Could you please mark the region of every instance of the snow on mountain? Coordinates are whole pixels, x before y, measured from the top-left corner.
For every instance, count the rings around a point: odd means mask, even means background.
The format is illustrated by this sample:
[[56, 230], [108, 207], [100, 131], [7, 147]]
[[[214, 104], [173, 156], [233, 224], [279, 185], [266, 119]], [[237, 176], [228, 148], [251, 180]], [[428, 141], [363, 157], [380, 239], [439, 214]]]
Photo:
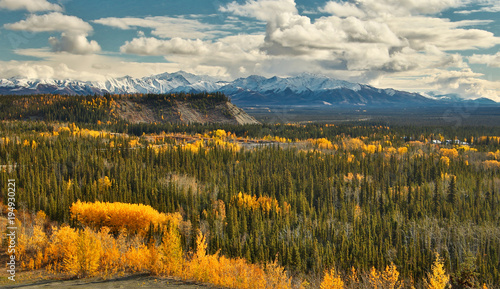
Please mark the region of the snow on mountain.
[[439, 101], [419, 94], [399, 91], [392, 89], [378, 89], [370, 86], [340, 80], [321, 75], [306, 73], [291, 77], [276, 77], [267, 78], [255, 75], [228, 82], [219, 80], [213, 77], [202, 75], [196, 75], [182, 71], [174, 73], [166, 73], [140, 78], [129, 77], [111, 78], [105, 81], [96, 82], [86, 81], [43, 79], [36, 80], [18, 78], [0, 79], [0, 94], [33, 94], [40, 93], [73, 94], [77, 95], [110, 93], [115, 94], [140, 93], [209, 92], [220, 91], [231, 97], [234, 103], [245, 105], [315, 105], [323, 106], [336, 105], [410, 105], [435, 103]]
[[232, 82], [228, 82], [220, 81], [212, 77], [202, 75], [200, 76], [181, 71], [174, 73], [166, 73], [140, 78], [135, 78], [128, 76], [117, 78], [111, 78], [104, 82], [88, 82], [68, 80], [58, 80], [46, 79], [40, 80], [18, 79], [0, 79], [0, 88], [12, 88], [17, 87], [21, 89], [34, 90], [34, 94], [40, 84], [57, 88], [56, 90], [63, 90], [66, 88], [87, 87], [83, 90], [95, 89], [105, 91], [112, 93], [150, 93], [187, 92], [214, 91], [218, 90], [231, 91], [243, 89], [251, 91], [264, 92], [272, 91], [277, 92], [282, 92], [288, 89], [298, 93], [343, 88], [347, 88], [353, 90], [359, 90], [361, 85], [312, 74], [304, 74], [288, 78], [274, 77], [267, 79], [261, 76], [250, 76], [246, 78], [240, 78]]

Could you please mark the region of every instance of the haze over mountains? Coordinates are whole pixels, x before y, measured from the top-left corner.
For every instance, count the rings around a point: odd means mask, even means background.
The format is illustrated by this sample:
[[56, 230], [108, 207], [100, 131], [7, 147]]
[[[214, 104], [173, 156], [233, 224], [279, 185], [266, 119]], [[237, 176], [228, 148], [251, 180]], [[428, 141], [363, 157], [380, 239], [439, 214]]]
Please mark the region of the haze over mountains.
[[379, 89], [371, 86], [334, 79], [322, 75], [306, 74], [286, 78], [278, 77], [267, 78], [255, 75], [230, 81], [221, 81], [210, 76], [196, 75], [180, 71], [175, 73], [165, 73], [141, 78], [125, 77], [109, 79], [103, 82], [93, 81], [57, 80], [49, 79], [39, 80], [11, 78], [7, 79], [0, 79], [0, 94], [14, 94], [18, 95], [48, 93], [77, 95], [98, 94], [167, 93], [186, 92], [191, 93], [220, 91], [230, 97], [232, 102], [240, 106], [263, 106], [284, 105], [328, 107], [333, 106], [374, 106], [374, 107], [443, 105], [462, 102], [471, 102], [475, 104], [491, 105], [497, 103], [489, 99], [464, 100], [453, 95], [428, 97], [419, 94], [389, 89]]

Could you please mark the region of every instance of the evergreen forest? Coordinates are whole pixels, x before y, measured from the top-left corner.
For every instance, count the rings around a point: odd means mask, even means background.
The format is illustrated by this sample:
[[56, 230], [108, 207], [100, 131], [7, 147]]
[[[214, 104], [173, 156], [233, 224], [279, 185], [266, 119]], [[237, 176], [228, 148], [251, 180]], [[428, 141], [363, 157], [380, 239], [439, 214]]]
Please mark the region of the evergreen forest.
[[[119, 118], [112, 108], [116, 96], [67, 97], [44, 95], [2, 101], [0, 129], [0, 185], [3, 216], [8, 210], [7, 182], [15, 180], [17, 221], [20, 227], [18, 260], [25, 271], [38, 269], [80, 277], [142, 271], [199, 280], [225, 287], [241, 288], [253, 282], [263, 288], [448, 288], [499, 288], [500, 280], [500, 126], [432, 126], [410, 125], [389, 127], [380, 123], [352, 122], [338, 124], [294, 123], [242, 125], [218, 124], [146, 123], [135, 124]], [[194, 99], [193, 105], [206, 107], [228, 99], [222, 95], [188, 95], [143, 96], [141, 101], [166, 102], [174, 98]], [[215, 275], [200, 271], [203, 264], [216, 264], [221, 268], [243, 268], [232, 281], [212, 280]], [[87, 248], [88, 253], [69, 255], [69, 251], [78, 252], [79, 248]], [[139, 264], [149, 257], [152, 265]], [[10, 109], [7, 103], [23, 104]], [[266, 276], [260, 284], [259, 274]]]

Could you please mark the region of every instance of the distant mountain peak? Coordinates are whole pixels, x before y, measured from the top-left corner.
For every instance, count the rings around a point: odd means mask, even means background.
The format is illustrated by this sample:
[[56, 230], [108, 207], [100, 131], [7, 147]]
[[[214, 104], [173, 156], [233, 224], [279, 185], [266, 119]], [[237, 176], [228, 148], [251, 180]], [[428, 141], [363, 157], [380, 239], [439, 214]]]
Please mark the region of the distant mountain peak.
[[[241, 105], [294, 105], [317, 106], [400, 106], [429, 105], [462, 101], [464, 100], [454, 95], [430, 95], [426, 97], [416, 93], [412, 93], [390, 89], [379, 89], [366, 85], [340, 80], [321, 74], [305, 72], [294, 76], [286, 77], [275, 76], [268, 78], [258, 75], [254, 75], [229, 81], [224, 81], [207, 75], [197, 75], [183, 71], [172, 73], [165, 73], [139, 78], [128, 76], [116, 78], [110, 78], [104, 81], [88, 81], [20, 78], [0, 79], [0, 94], [30, 94], [43, 93], [66, 94], [100, 94], [107, 93], [116, 94], [139, 93], [213, 92], [218, 91], [222, 92], [229, 96], [234, 103]], [[495, 103], [491, 100], [482, 99], [475, 101], [482, 104]]]

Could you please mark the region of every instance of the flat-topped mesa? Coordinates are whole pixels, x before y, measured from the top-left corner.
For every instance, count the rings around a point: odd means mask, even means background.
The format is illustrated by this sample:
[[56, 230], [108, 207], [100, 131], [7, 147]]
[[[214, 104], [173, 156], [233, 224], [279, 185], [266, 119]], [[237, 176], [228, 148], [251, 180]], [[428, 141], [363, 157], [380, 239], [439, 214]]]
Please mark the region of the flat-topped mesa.
[[103, 122], [124, 120], [130, 123], [203, 123], [240, 124], [259, 124], [257, 120], [230, 102], [229, 98], [221, 93], [197, 93], [191, 94], [179, 93], [165, 94], [100, 95], [89, 95], [85, 96], [71, 95], [46, 94], [17, 96], [11, 95], [0, 97], [0, 107], [4, 108], [0, 113], [0, 119], [36, 119], [94, 123], [99, 121]]

